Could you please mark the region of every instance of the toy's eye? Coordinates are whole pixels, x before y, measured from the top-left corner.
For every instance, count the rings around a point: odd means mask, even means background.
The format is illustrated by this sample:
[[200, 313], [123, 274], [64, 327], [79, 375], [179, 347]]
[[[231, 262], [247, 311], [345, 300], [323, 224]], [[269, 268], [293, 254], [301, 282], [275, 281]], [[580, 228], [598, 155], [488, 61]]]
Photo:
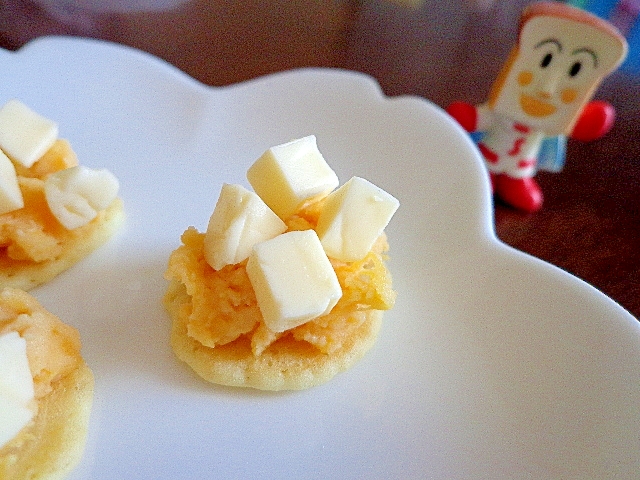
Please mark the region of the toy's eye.
[[581, 63], [579, 62], [575, 62], [571, 67], [569, 71], [569, 76], [571, 77], [575, 77], [580, 71], [582, 67]]
[[540, 64], [541, 69], [542, 68], [546, 68], [551, 62], [553, 57], [552, 53], [547, 53], [543, 58]]

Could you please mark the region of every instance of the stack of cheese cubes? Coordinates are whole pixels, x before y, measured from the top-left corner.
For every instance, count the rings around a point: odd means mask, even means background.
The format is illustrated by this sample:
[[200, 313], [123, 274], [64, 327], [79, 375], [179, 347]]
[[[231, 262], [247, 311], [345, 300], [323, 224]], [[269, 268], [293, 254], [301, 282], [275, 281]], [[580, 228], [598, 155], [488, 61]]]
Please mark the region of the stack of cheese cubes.
[[[53, 145], [58, 139], [58, 127], [56, 123], [38, 114], [19, 101], [14, 99], [7, 102], [0, 110], [0, 215], [25, 207], [15, 166], [16, 164], [27, 169], [32, 167]], [[69, 230], [83, 226], [95, 218], [99, 211], [106, 209], [117, 196], [119, 186], [117, 178], [106, 169], [95, 170], [78, 165], [51, 174], [44, 179], [44, 190], [47, 203], [52, 213], [61, 224]]]
[[[204, 240], [205, 260], [216, 270], [247, 260], [246, 270], [266, 326], [273, 332], [283, 332], [330, 312], [343, 294], [330, 259], [345, 262], [360, 260], [367, 255], [399, 206], [399, 201], [383, 190], [362, 178], [354, 177], [338, 188], [339, 180], [318, 149], [315, 136], [311, 135], [269, 149], [248, 169], [247, 178], [254, 191], [250, 191], [239, 185], [224, 184], [208, 225]], [[304, 204], [323, 199], [323, 206], [315, 230], [288, 231], [284, 221], [293, 214]]]

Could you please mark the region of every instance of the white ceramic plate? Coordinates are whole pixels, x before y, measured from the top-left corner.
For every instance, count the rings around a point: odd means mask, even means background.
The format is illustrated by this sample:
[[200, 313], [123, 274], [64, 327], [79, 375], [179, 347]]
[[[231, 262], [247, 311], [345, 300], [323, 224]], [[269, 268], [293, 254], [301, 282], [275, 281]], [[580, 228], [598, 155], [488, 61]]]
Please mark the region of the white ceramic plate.
[[[417, 98], [385, 98], [370, 77], [342, 71], [306, 70], [284, 73], [225, 88], [207, 88], [159, 60], [136, 51], [100, 42], [66, 38], [37, 39], [16, 53], [0, 52], [0, 102], [16, 97], [60, 124], [61, 136], [70, 140], [83, 165], [108, 168], [119, 177], [128, 217], [126, 226], [109, 244], [49, 284], [33, 291], [45, 306], [81, 331], [85, 357], [95, 374], [97, 385], [86, 454], [72, 479], [285, 478], [290, 479], [636, 478], [640, 469], [640, 329], [637, 320], [600, 292], [562, 271], [501, 244], [495, 237], [488, 183], [480, 161], [466, 135], [435, 106]], [[276, 394], [212, 386], [200, 380], [174, 358], [168, 343], [169, 321], [160, 304], [165, 264], [186, 226], [205, 228], [223, 182], [246, 184], [245, 170], [267, 147], [315, 133], [320, 149], [343, 183], [353, 175], [363, 176], [398, 197], [402, 205], [387, 230], [392, 245], [390, 266], [399, 295], [396, 307], [387, 314], [377, 345], [360, 363], [323, 386], [300, 392]]]

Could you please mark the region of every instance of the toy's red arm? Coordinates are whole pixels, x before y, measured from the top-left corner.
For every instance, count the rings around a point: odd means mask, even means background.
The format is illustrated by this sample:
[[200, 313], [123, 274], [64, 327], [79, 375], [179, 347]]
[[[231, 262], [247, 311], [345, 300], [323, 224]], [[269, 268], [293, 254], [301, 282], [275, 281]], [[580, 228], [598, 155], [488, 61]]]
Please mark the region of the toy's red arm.
[[478, 118], [478, 113], [476, 107], [470, 104], [463, 102], [454, 102], [445, 110], [468, 132], [473, 132], [477, 130]]
[[605, 135], [612, 127], [615, 120], [615, 108], [610, 104], [603, 101], [592, 101], [585, 106], [581, 113], [579, 118], [570, 135], [571, 138], [583, 141], [589, 141], [597, 139]]

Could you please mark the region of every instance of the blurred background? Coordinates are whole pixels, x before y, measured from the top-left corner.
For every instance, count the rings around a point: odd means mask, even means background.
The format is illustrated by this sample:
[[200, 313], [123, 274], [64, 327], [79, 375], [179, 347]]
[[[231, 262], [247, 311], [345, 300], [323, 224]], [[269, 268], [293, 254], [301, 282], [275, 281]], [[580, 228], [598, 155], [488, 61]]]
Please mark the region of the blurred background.
[[[527, 0], [246, 0], [0, 0], [0, 47], [17, 49], [29, 40], [42, 35], [63, 34], [96, 37], [136, 47], [165, 59], [204, 83], [211, 85], [224, 85], [272, 72], [303, 66], [323, 66], [349, 68], [374, 75], [389, 95], [413, 93], [444, 103], [463, 98], [469, 101], [481, 101], [514, 40], [519, 15]], [[638, 20], [640, 0], [574, 0], [569, 2], [589, 10], [613, 22], [626, 34], [632, 47], [632, 53], [621, 70], [631, 74], [640, 73], [640, 26]]]

